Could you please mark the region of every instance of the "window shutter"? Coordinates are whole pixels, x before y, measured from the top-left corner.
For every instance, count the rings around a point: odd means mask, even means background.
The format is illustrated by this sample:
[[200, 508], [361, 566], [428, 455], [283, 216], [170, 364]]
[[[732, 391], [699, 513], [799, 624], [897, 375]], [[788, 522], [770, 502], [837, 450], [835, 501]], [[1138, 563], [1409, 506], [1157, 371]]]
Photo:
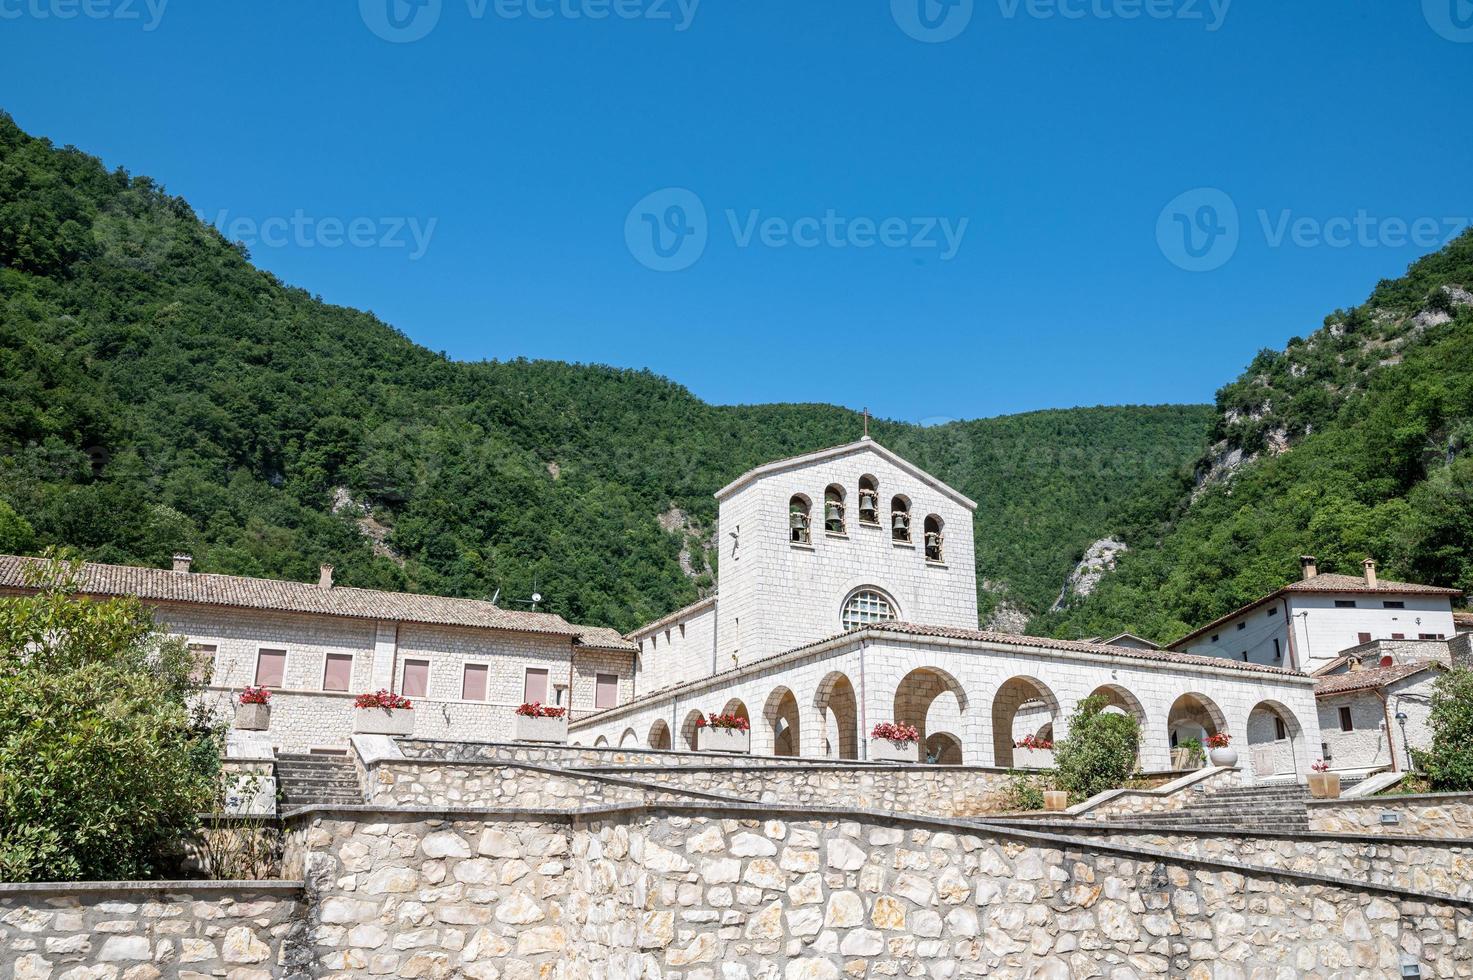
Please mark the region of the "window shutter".
[[482, 664], [468, 664], [465, 669], [463, 681], [462, 699], [468, 701], [485, 701], [487, 697], [489, 666]]
[[261, 650], [258, 654], [258, 658], [255, 682], [257, 686], [279, 688], [283, 686], [286, 655], [286, 650]]
[[596, 689], [595, 708], [612, 708], [617, 705], [618, 697], [618, 675], [604, 674], [598, 674], [596, 678]]
[[213, 645], [190, 645], [190, 650], [192, 663], [189, 680], [191, 684], [201, 685], [216, 680], [213, 676], [214, 665], [217, 647]]
[[329, 653], [326, 657], [323, 685], [323, 691], [347, 692], [351, 685], [351, 679], [353, 658], [351, 654]]
[[400, 693], [406, 697], [417, 698], [427, 697], [429, 662], [422, 660], [406, 660], [404, 668], [403, 681]]
[[547, 669], [528, 669], [525, 676], [524, 703], [548, 703], [548, 682], [549, 674]]

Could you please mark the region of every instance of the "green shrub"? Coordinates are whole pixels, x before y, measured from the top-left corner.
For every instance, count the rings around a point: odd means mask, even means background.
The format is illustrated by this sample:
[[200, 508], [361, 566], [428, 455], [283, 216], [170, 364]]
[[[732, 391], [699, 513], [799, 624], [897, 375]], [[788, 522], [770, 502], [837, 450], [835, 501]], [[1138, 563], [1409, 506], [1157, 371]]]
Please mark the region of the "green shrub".
[[1434, 790], [1442, 792], [1464, 792], [1473, 790], [1473, 669], [1459, 669], [1446, 672], [1434, 685], [1429, 723], [1432, 733], [1430, 749], [1412, 751], [1415, 769], [1424, 775]]
[[1071, 801], [1078, 802], [1104, 791], [1122, 787], [1135, 770], [1140, 741], [1140, 725], [1132, 715], [1106, 711], [1110, 701], [1104, 696], [1097, 695], [1082, 700], [1070, 721], [1069, 736], [1057, 744], [1055, 752], [1055, 777], [1060, 787], [1070, 793]]
[[43, 590], [33, 596], [0, 599], [0, 881], [131, 879], [154, 877], [165, 870], [183, 839], [197, 827], [197, 814], [211, 805], [219, 784], [218, 737], [191, 715], [187, 702], [191, 661], [184, 643], [161, 633], [137, 600], [89, 601], [76, 598], [78, 567], [57, 560], [39, 566], [31, 584]]
[[1004, 808], [1008, 811], [1033, 811], [1045, 809], [1044, 792], [1052, 788], [1047, 778], [1037, 774], [1020, 771], [1014, 771], [1009, 774], [1009, 778], [1004, 790]]

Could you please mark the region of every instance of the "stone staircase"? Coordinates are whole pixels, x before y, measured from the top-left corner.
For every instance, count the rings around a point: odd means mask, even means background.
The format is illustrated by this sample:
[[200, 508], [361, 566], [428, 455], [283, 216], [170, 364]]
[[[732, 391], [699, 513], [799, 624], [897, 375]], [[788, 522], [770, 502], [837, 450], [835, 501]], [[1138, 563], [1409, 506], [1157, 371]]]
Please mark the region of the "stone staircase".
[[1291, 783], [1261, 783], [1256, 785], [1234, 787], [1203, 795], [1175, 811], [1144, 814], [1135, 821], [1156, 829], [1192, 829], [1243, 833], [1266, 832], [1309, 832], [1306, 804], [1308, 797], [1307, 787]]
[[279, 809], [283, 811], [311, 805], [359, 805], [363, 803], [363, 795], [354, 765], [347, 757], [337, 756], [295, 754], [278, 754], [275, 765], [279, 798]]

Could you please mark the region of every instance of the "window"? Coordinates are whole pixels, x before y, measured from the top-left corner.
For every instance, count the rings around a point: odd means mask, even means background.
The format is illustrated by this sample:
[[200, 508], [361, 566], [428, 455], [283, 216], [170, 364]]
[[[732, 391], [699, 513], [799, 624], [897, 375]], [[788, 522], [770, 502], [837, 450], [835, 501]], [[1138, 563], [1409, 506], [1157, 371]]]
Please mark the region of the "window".
[[322, 687], [323, 691], [345, 692], [350, 689], [353, 660], [352, 654], [336, 653], [328, 653], [325, 658], [324, 673]]
[[406, 697], [413, 698], [417, 697], [422, 698], [428, 695], [429, 660], [406, 660], [403, 667], [400, 693]]
[[1372, 634], [1368, 632], [1360, 632], [1358, 635], [1358, 644], [1366, 644], [1372, 642]]
[[1392, 633], [1391, 639], [1396, 640], [1405, 640], [1405, 634], [1401, 633]]
[[1247, 624], [1245, 620], [1244, 622], [1238, 623], [1236, 628], [1240, 631], [1246, 629]]
[[1279, 638], [1273, 638], [1274, 652], [1275, 661], [1282, 660], [1282, 651]]
[[939, 563], [944, 561], [944, 544], [943, 523], [937, 515], [929, 515], [924, 522], [924, 539], [926, 560]]
[[1334, 603], [1335, 608], [1356, 608], [1356, 604], [1355, 600], [1335, 600]]
[[879, 526], [878, 492], [877, 480], [872, 476], [867, 475], [862, 477], [859, 482], [859, 523]]
[[258, 654], [255, 676], [255, 685], [273, 688], [279, 688], [283, 686], [284, 678], [284, 672], [287, 654], [285, 650], [261, 649]]
[[1322, 742], [1322, 750], [1321, 755], [1322, 759], [1328, 762], [1332, 759], [1332, 754], [1328, 743]]
[[1278, 606], [1271, 606], [1267, 611], [1267, 616], [1271, 618], [1277, 615], [1279, 611]]
[[1213, 634], [1210, 641], [1211, 643], [1215, 643], [1219, 642], [1220, 634]]
[[842, 613], [842, 624], [845, 631], [876, 622], [891, 621], [896, 618], [894, 606], [889, 598], [876, 590], [862, 590], [853, 594], [845, 603]]
[[1421, 640], [1435, 640], [1441, 638], [1438, 634], [1430, 633], [1420, 633], [1418, 638]]
[[831, 485], [825, 490], [824, 501], [824, 512], [825, 528], [828, 533], [837, 534], [845, 534], [845, 514], [844, 491], [838, 484]]
[[1404, 601], [1386, 600], [1382, 604], [1384, 609], [1404, 609], [1405, 605]]
[[1246, 650], [1241, 652], [1241, 657], [1243, 662], [1249, 662], [1249, 655]]
[[789, 524], [790, 542], [800, 544], [810, 544], [810, 505], [808, 499], [801, 495], [796, 495], [791, 498], [789, 506]]
[[1342, 732], [1350, 732], [1354, 731], [1352, 712], [1350, 706], [1343, 706], [1338, 709], [1340, 727]]
[[211, 682], [213, 675], [217, 650], [216, 645], [192, 644], [188, 647], [191, 655], [191, 668], [189, 678], [189, 682], [194, 685], [204, 685]]
[[537, 668], [528, 668], [525, 674], [523, 703], [546, 703], [548, 699], [548, 689], [549, 673], [547, 669]]
[[907, 543], [911, 542], [911, 528], [910, 505], [909, 500], [903, 496], [892, 497], [891, 511], [892, 541]]
[[616, 707], [618, 700], [618, 675], [601, 673], [596, 675], [595, 702], [595, 708], [599, 709]]
[[461, 699], [467, 701], [487, 701], [489, 666], [485, 664], [466, 664], [464, 668]]
[[1286, 725], [1282, 718], [1275, 717], [1275, 726], [1276, 740], [1283, 741], [1288, 739], [1288, 734]]

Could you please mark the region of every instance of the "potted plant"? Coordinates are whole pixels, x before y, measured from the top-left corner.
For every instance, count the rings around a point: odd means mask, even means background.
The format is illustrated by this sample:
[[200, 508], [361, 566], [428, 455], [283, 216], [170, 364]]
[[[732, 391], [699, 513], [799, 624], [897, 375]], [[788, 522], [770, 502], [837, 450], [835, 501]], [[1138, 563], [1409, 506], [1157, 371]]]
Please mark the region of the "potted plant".
[[1045, 810], [1052, 812], [1062, 812], [1068, 809], [1068, 793], [1065, 791], [1053, 790], [1044, 791]]
[[568, 727], [567, 708], [545, 705], [538, 702], [523, 704], [515, 710], [514, 740], [521, 741], [564, 744], [568, 737]]
[[917, 727], [903, 723], [886, 723], [876, 724], [871, 733], [868, 754], [869, 761], [918, 762], [920, 736]]
[[1053, 750], [1055, 745], [1051, 740], [1033, 735], [1029, 735], [1015, 742], [1015, 750], [1014, 765], [1019, 768], [1051, 768], [1054, 764]]
[[409, 699], [387, 690], [358, 695], [354, 702], [356, 710], [353, 732], [357, 734], [375, 734], [395, 736], [408, 736], [413, 732], [414, 724], [413, 704]]
[[261, 686], [246, 686], [238, 696], [238, 704], [235, 711], [234, 728], [249, 731], [264, 731], [269, 730], [271, 690]]
[[750, 748], [750, 723], [746, 717], [735, 714], [723, 714], [719, 715], [703, 715], [697, 719], [698, 738], [697, 743], [699, 751], [735, 753], [748, 753]]
[[1341, 783], [1340, 774], [1329, 772], [1330, 764], [1322, 759], [1310, 766], [1313, 771], [1308, 778], [1309, 787], [1311, 796], [1316, 799], [1339, 799], [1341, 791]]
[[1239, 758], [1236, 750], [1230, 747], [1231, 736], [1223, 731], [1208, 736], [1206, 740], [1210, 760], [1214, 766], [1223, 767], [1235, 767]]

